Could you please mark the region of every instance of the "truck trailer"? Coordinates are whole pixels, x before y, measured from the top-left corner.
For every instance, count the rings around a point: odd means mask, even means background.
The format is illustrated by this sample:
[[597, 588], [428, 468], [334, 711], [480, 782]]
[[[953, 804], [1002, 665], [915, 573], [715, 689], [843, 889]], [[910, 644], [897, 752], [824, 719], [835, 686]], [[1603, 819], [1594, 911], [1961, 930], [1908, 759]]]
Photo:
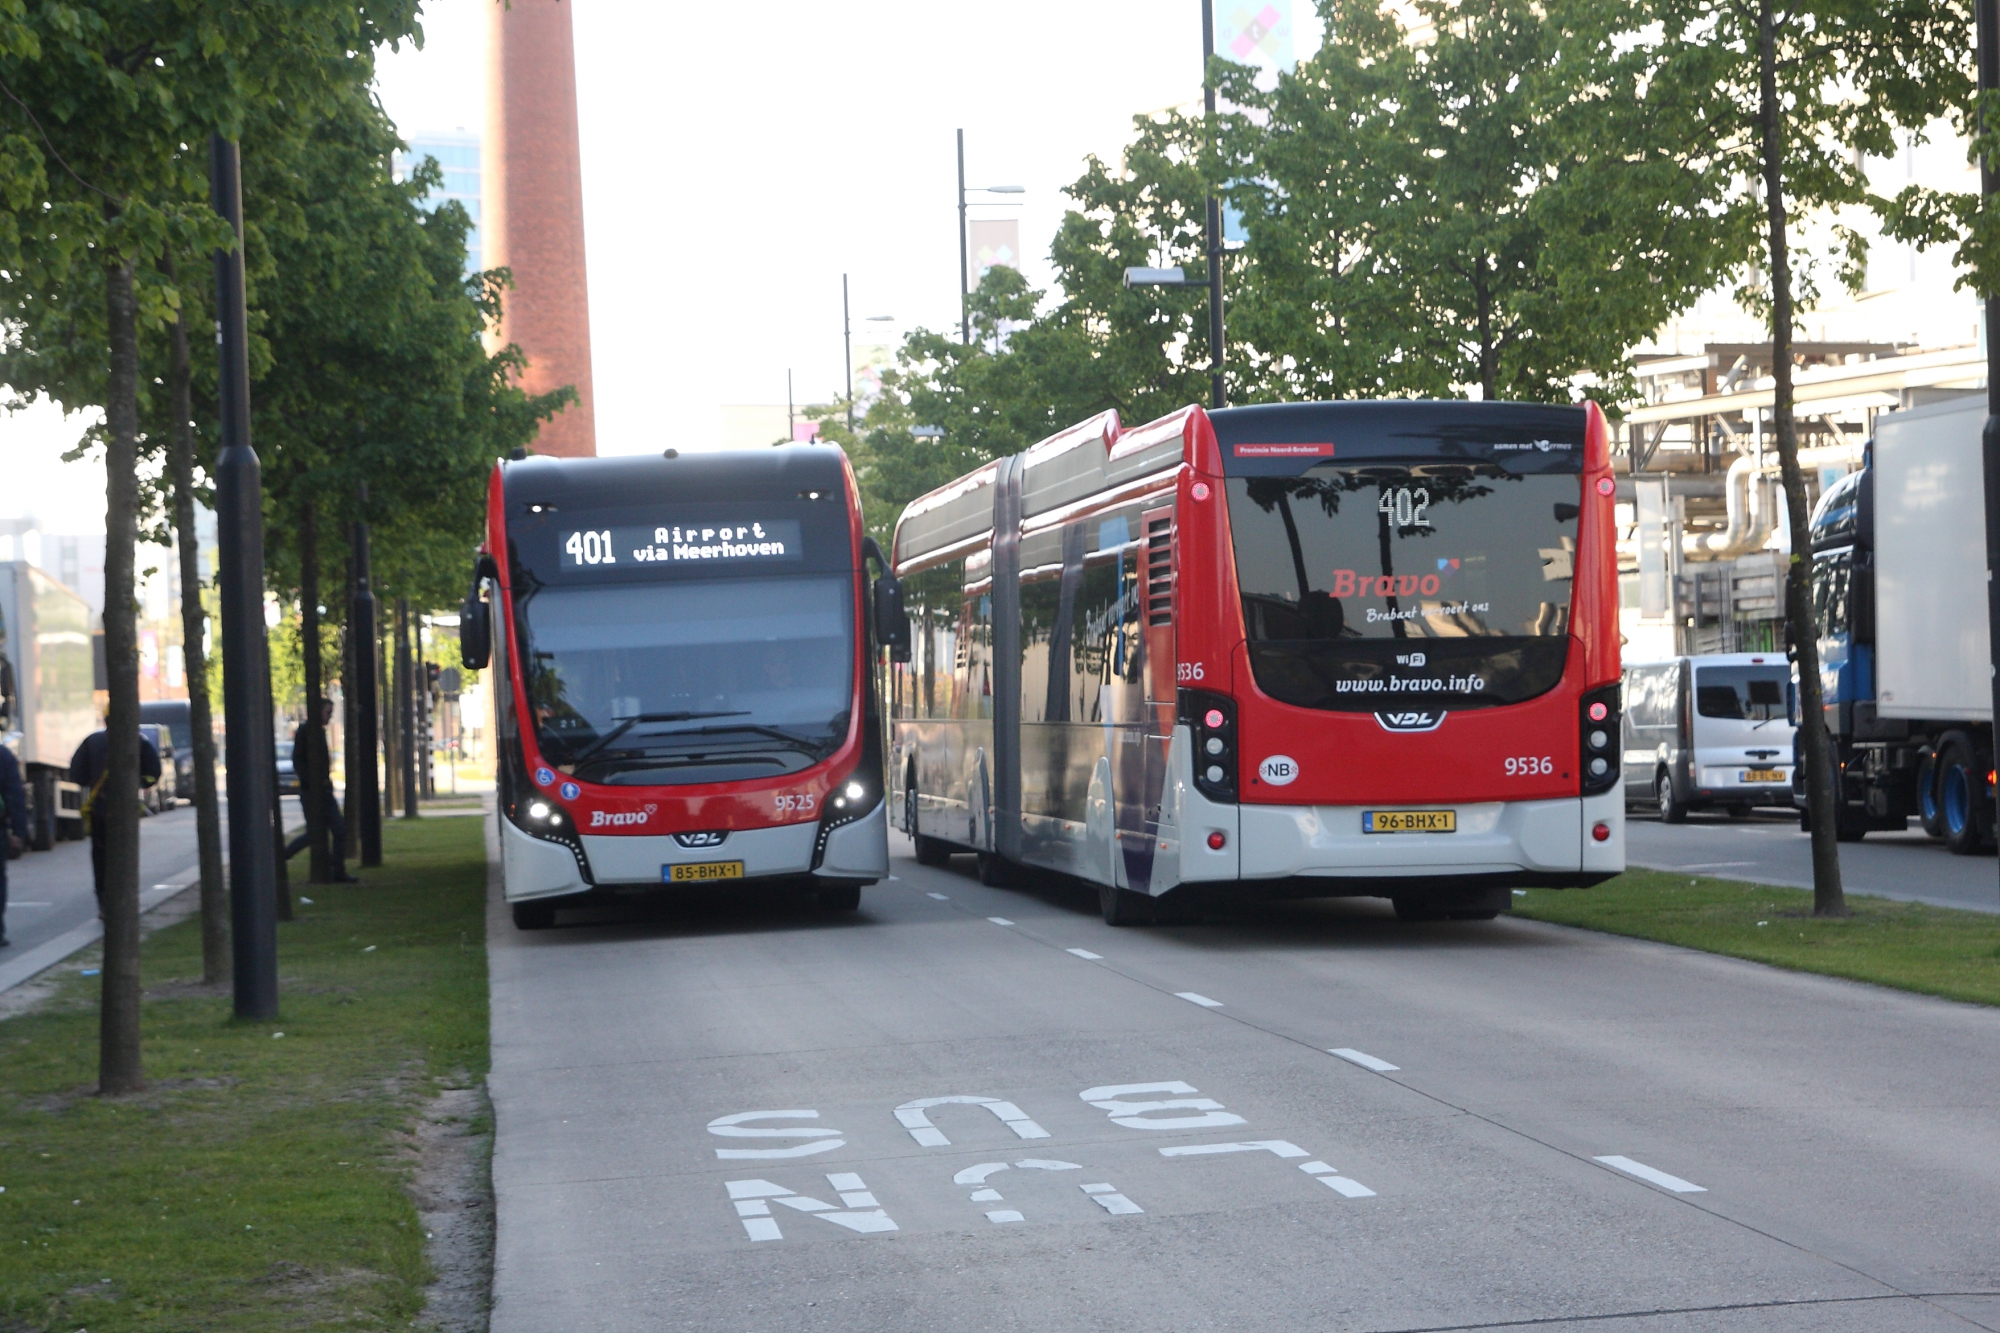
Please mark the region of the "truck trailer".
[[85, 599], [25, 561], [0, 562], [0, 741], [20, 759], [29, 799], [30, 847], [46, 851], [57, 841], [84, 837], [80, 788], [67, 781], [67, 765], [80, 742], [97, 729], [91, 616]]
[[[1856, 842], [1872, 831], [1904, 829], [1912, 816], [1957, 854], [1972, 855], [1993, 846], [1995, 825], [1993, 717], [1988, 625], [1981, 437], [1987, 414], [1984, 394], [1951, 399], [1880, 417], [1860, 469], [1825, 490], [1811, 521], [1812, 578], [1825, 713], [1839, 768], [1838, 837]], [[1803, 764], [1794, 764], [1793, 798], [1806, 825]]]

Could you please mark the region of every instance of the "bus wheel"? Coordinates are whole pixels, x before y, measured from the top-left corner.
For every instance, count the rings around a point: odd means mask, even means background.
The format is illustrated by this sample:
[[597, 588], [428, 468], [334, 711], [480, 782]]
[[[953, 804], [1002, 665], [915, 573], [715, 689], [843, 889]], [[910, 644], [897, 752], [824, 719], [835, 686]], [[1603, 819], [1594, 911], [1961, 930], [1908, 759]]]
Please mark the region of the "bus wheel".
[[1117, 927], [1147, 924], [1153, 920], [1153, 900], [1147, 895], [1120, 889], [1110, 885], [1100, 884], [1098, 888], [1101, 913], [1106, 924]]
[[1685, 823], [1689, 808], [1675, 796], [1671, 777], [1664, 769], [1656, 775], [1655, 796], [1659, 816], [1663, 823], [1674, 824]]
[[522, 931], [552, 928], [555, 920], [555, 910], [552, 905], [540, 902], [521, 902], [512, 905], [512, 915], [515, 926]]
[[921, 866], [943, 866], [949, 863], [951, 853], [949, 844], [939, 839], [918, 833], [918, 793], [913, 777], [905, 786], [905, 824], [913, 842], [915, 859]]
[[1945, 834], [1937, 783], [1938, 772], [1935, 752], [1927, 747], [1922, 753], [1916, 778], [1918, 811], [1921, 826], [1928, 837], [1941, 840]]
[[1970, 750], [1962, 741], [1954, 739], [1946, 744], [1939, 757], [1937, 765], [1938, 802], [1945, 841], [1950, 851], [1958, 855], [1974, 855], [1980, 851], [1985, 840], [1985, 820], [1981, 807], [1988, 797], [1982, 776], [1975, 770]]
[[860, 904], [861, 889], [860, 885], [829, 886], [817, 890], [818, 905], [823, 911], [856, 911]]

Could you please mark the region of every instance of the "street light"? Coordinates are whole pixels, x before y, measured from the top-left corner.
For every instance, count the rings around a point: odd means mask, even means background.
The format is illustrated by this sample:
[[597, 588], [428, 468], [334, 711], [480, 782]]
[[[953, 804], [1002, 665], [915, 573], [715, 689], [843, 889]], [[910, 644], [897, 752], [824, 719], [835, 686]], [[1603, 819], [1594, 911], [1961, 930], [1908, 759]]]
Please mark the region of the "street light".
[[961, 342], [969, 345], [969, 269], [967, 212], [968, 202], [966, 197], [968, 193], [1025, 194], [1025, 186], [1007, 185], [988, 187], [966, 187], [965, 177], [964, 133], [962, 128], [957, 130], [958, 204], [961, 260]]
[[1176, 287], [1204, 285], [1206, 279], [1188, 280], [1182, 266], [1160, 267], [1127, 267], [1123, 272], [1123, 285], [1128, 289], [1138, 286], [1159, 286]]
[[[854, 397], [851, 343], [851, 322], [847, 273], [843, 275], [843, 335], [846, 379], [847, 425], [851, 436], [854, 429]], [[865, 317], [866, 322], [887, 322], [895, 319], [891, 314]]]

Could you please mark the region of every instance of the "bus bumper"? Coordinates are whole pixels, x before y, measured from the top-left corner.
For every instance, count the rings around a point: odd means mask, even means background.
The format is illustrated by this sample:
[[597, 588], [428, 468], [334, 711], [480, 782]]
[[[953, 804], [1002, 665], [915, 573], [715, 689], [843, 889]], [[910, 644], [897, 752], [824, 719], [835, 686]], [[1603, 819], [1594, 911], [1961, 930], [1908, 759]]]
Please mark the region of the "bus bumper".
[[[1296, 806], [1246, 805], [1240, 806], [1239, 869], [1237, 877], [1245, 881], [1302, 878], [1398, 879], [1496, 877], [1525, 885], [1544, 875], [1561, 884], [1579, 876], [1599, 879], [1624, 870], [1624, 817], [1622, 789], [1592, 797], [1449, 805], [1457, 814], [1457, 831], [1447, 834], [1364, 834], [1361, 806]], [[1600, 841], [1593, 832], [1601, 824], [1608, 835]]]

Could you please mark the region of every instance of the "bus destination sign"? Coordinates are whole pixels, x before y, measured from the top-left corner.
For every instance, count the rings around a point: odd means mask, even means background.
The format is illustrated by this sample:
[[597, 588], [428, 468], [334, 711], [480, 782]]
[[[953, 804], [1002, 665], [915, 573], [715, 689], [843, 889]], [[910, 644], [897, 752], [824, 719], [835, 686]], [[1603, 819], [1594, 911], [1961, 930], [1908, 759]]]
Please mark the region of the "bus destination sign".
[[777, 563], [801, 560], [803, 554], [800, 522], [788, 519], [720, 523], [633, 525], [564, 531], [559, 542], [563, 572], [592, 571], [662, 564], [733, 562]]

